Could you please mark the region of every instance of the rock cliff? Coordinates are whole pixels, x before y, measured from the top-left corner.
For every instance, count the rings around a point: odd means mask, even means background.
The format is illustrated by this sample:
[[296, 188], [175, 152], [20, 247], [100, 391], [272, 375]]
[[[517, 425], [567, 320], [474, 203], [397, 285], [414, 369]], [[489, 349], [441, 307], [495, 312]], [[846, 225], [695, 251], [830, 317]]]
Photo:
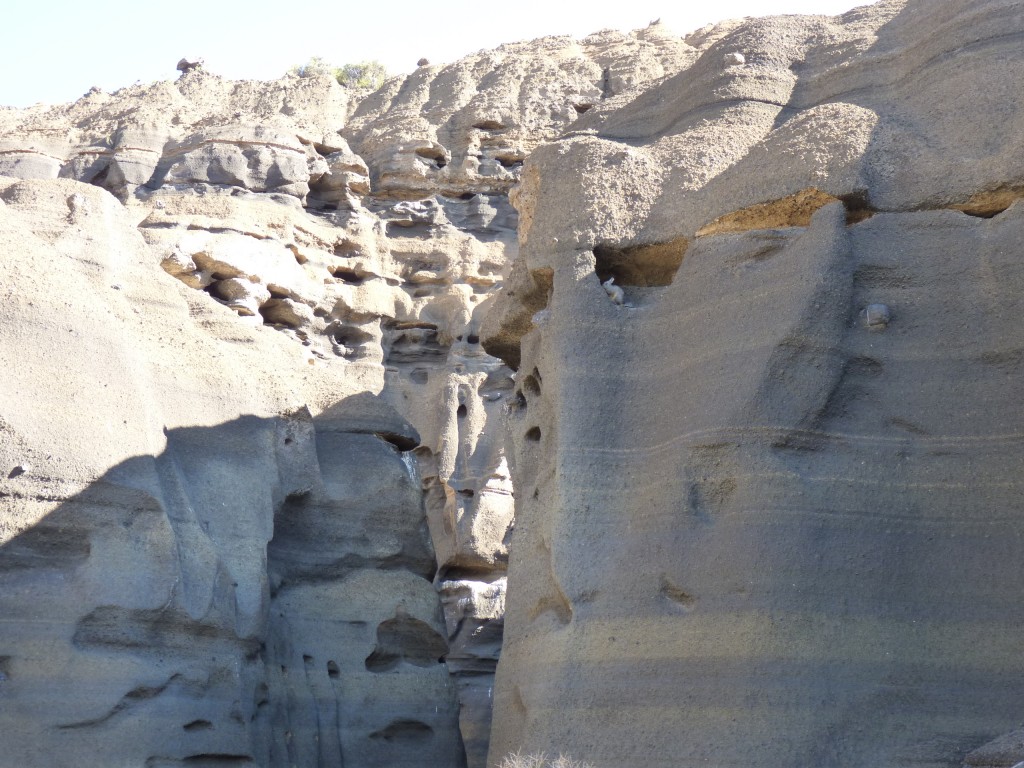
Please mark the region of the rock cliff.
[[24, 766], [114, 765], [482, 766], [486, 758], [494, 668], [501, 645], [508, 540], [514, 514], [502, 416], [514, 386], [512, 370], [480, 347], [481, 322], [517, 251], [517, 214], [507, 200], [526, 155], [600, 100], [635, 91], [692, 61], [695, 49], [656, 26], [631, 35], [607, 32], [579, 41], [565, 37], [515, 44], [389, 81], [375, 93], [347, 90], [329, 78], [290, 78], [268, 83], [228, 81], [194, 66], [176, 81], [87, 94], [71, 105], [0, 111], [0, 230], [9, 258], [0, 348], [7, 379], [0, 391], [3, 470], [0, 480], [0, 727], [6, 734], [4, 764]]
[[0, 729], [6, 735], [0, 766], [494, 766], [509, 752], [568, 754], [602, 768], [637, 766], [1010, 766], [1023, 759], [1018, 715], [1024, 678], [1017, 640], [1022, 622], [1021, 378], [1022, 100], [1024, 8], [1008, 0], [885, 0], [839, 17], [783, 17], [722, 23], [680, 39], [660, 27], [512, 44], [393, 79], [373, 93], [343, 88], [326, 76], [237, 83], [192, 66], [175, 81], [87, 94], [71, 105], [0, 111], [0, 239], [7, 253], [0, 311]]
[[[1019, 725], [1024, 677], [1019, 651], [1024, 581], [1019, 473], [1022, 451], [1019, 284], [1024, 217], [1021, 152], [1024, 9], [1019, 2], [884, 2], [837, 17], [754, 19], [731, 29], [681, 73], [658, 82], [627, 104], [610, 104], [529, 156], [513, 200], [520, 214], [520, 254], [484, 329], [484, 347], [518, 368], [510, 424], [517, 509], [504, 648], [498, 674], [491, 755], [559, 750], [601, 766], [939, 766], [1016, 764], [1020, 733], [971, 752]], [[623, 290], [620, 303], [601, 286], [610, 279]]]

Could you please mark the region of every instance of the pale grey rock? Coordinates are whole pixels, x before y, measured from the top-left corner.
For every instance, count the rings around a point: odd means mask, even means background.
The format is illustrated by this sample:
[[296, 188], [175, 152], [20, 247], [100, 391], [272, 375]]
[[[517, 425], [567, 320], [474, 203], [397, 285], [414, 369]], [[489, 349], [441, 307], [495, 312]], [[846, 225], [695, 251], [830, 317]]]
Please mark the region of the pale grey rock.
[[[6, 282], [27, 300], [16, 323], [5, 319], [0, 355], [6, 367], [21, 359], [3, 403], [1, 454], [6, 465], [41, 468], [2, 479], [26, 501], [6, 508], [0, 518], [1, 687], [15, 706], [0, 708], [7, 758], [18, 765], [42, 765], [34, 758], [45, 744], [47, 766], [78, 765], [82, 754], [101, 764], [174, 765], [287, 765], [345, 754], [345, 765], [463, 765], [457, 689], [443, 659], [448, 649], [440, 602], [430, 580], [436, 571], [416, 462], [405, 451], [420, 443], [416, 430], [367, 388], [347, 361], [331, 367], [284, 334], [245, 323], [195, 287], [224, 292], [222, 301], [295, 301], [269, 295], [290, 277], [263, 231], [282, 231], [296, 209], [224, 197], [164, 196], [153, 210], [153, 247], [136, 230], [136, 217], [102, 189], [65, 179], [33, 181], [0, 180], [0, 241], [19, 254]], [[36, 412], [84, 395], [77, 382], [89, 380], [88, 403], [51, 428]], [[32, 409], [14, 408], [11, 398], [37, 376], [44, 381]], [[66, 297], [71, 286], [91, 300], [62, 303], [58, 325], [46, 297]], [[192, 286], [164, 274], [155, 251], [170, 242], [196, 246], [168, 253], [163, 266]], [[32, 345], [19, 343], [21, 322], [37, 328]], [[327, 624], [319, 619], [326, 604], [345, 607]], [[71, 209], [91, 212], [68, 230]], [[48, 588], [54, 578], [77, 586], [66, 591]], [[291, 250], [277, 242], [293, 268], [300, 269]], [[316, 403], [316, 419], [295, 402]], [[311, 379], [309, 359], [324, 367]], [[328, 233], [309, 220], [306, 231]]]
[[161, 162], [167, 166], [159, 182], [178, 185], [201, 183], [234, 186], [257, 192], [274, 192], [291, 195], [303, 199], [309, 190], [310, 169], [307, 163], [305, 152], [298, 141], [258, 127], [248, 128], [236, 127], [198, 135], [180, 144], [178, 148], [167, 153]]
[[309, 204], [312, 208], [321, 205], [328, 208], [353, 207], [358, 204], [358, 200], [370, 193], [369, 172], [363, 160], [349, 150], [344, 140], [339, 138], [338, 142], [344, 149], [338, 149], [323, 157], [324, 169], [319, 175], [311, 175], [310, 185], [311, 189]]
[[[1023, 278], [1012, 254], [1022, 226], [1020, 161], [1014, 154], [1022, 118], [1008, 89], [1024, 60], [1016, 40], [1024, 24], [1019, 3], [942, 3], [897, 0], [841, 16], [752, 19], [687, 38], [701, 53], [688, 68], [529, 155], [512, 199], [520, 215], [520, 253], [482, 329], [484, 348], [518, 368], [508, 416], [516, 500], [503, 649], [497, 672], [490, 764], [512, 754], [562, 753], [597, 765], [677, 768], [704, 765], [954, 765], [991, 736], [1018, 728], [1016, 696], [1024, 684], [1024, 667], [1016, 650], [1022, 617], [1021, 525], [1015, 347], [1022, 317], [1011, 287]], [[622, 312], [601, 287], [611, 277], [636, 307]], [[745, 65], [722, 66], [726, 53], [743, 51]]]
[[403, 201], [395, 204], [383, 213], [383, 218], [389, 223], [399, 227], [410, 228], [418, 225], [435, 226], [447, 223], [444, 209], [434, 197], [423, 200], [415, 201]]
[[0, 175], [26, 179], [49, 179], [57, 177], [61, 166], [61, 159], [53, 153], [60, 150], [52, 147], [41, 146], [34, 142], [10, 140], [0, 142]]
[[485, 761], [491, 725], [494, 671], [501, 650], [504, 614], [505, 581], [504, 577], [489, 581], [476, 581], [468, 579], [442, 581], [439, 588], [445, 612], [450, 648], [447, 659], [459, 693], [461, 730], [469, 763], [474, 766]]
[[[79, 765], [83, 756], [108, 765], [485, 765], [492, 694], [497, 696], [494, 762], [511, 750], [565, 752], [601, 765], [951, 765], [992, 735], [1011, 730], [1019, 673], [1013, 628], [1020, 623], [1015, 516], [1015, 299], [1020, 187], [1014, 3], [884, 3], [843, 16], [729, 22], [677, 39], [661, 26], [512, 45], [394, 79], [373, 94], [348, 92], [329, 77], [235, 84], [205, 71], [45, 110], [0, 110], [8, 168], [46, 181], [0, 180], [0, 241], [11, 255], [0, 321], [0, 432], [4, 466], [35, 466], [0, 487], [0, 692], [16, 705], [0, 709], [11, 764]], [[866, 333], [859, 310], [884, 302], [896, 318], [885, 334]], [[509, 640], [498, 687], [491, 687], [508, 605]], [[602, 283], [622, 288], [628, 308], [611, 303]]]
[[862, 310], [861, 315], [864, 326], [869, 330], [876, 331], [883, 330], [889, 325], [891, 318], [891, 314], [888, 306], [884, 304], [870, 304]]
[[1017, 730], [1004, 734], [972, 750], [965, 756], [963, 765], [968, 768], [1004, 768], [1008, 766], [1016, 768], [1024, 762], [1024, 729]]
[[484, 51], [443, 67], [422, 66], [405, 78], [395, 78], [361, 102], [343, 132], [355, 151], [367, 160], [375, 191], [402, 197], [425, 197], [438, 191], [454, 196], [468, 193], [505, 194], [518, 180], [523, 159], [541, 142], [552, 139], [574, 122], [585, 108], [616, 93], [635, 92], [637, 88], [681, 69], [697, 55], [695, 49], [658, 26], [626, 35], [615, 32], [598, 33], [578, 42], [566, 36], [502, 46], [494, 51]]

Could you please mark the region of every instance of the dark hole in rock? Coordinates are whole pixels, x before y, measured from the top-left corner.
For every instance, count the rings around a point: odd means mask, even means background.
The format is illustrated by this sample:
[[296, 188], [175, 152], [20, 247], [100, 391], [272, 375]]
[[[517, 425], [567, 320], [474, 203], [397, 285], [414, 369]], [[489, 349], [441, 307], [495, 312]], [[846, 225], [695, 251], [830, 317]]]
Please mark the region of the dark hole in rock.
[[437, 147], [423, 147], [415, 151], [416, 155], [425, 159], [433, 161], [438, 169], [447, 166], [448, 160], [445, 151]]
[[196, 768], [211, 768], [215, 766], [240, 765], [248, 765], [255, 766], [256, 764], [250, 756], [246, 755], [227, 754], [217, 753], [204, 753], [188, 756], [181, 762], [188, 766], [196, 766]]
[[105, 187], [108, 177], [111, 165], [107, 164], [95, 175], [89, 180], [89, 183], [101, 187]]
[[[265, 324], [280, 326], [299, 330], [308, 320], [304, 312], [298, 309], [299, 305], [293, 302], [277, 298], [273, 298], [259, 306], [258, 311]], [[237, 304], [230, 304], [235, 311], [242, 315], [245, 309]]]
[[871, 207], [866, 191], [860, 191], [841, 197], [846, 213], [846, 224], [850, 225], [862, 222], [872, 217], [876, 211]]
[[500, 122], [492, 119], [488, 119], [474, 123], [472, 127], [481, 130], [501, 130], [506, 127]]
[[477, 193], [468, 192], [460, 195], [459, 199], [467, 201], [471, 200], [477, 196]]
[[[490, 373], [483, 383], [480, 386], [478, 391], [481, 395], [502, 394], [515, 388], [515, 383], [511, 377], [505, 372], [501, 371], [495, 371]], [[495, 398], [486, 398], [490, 400]]]
[[435, 324], [419, 322], [392, 322], [385, 325], [385, 347], [387, 351], [386, 362], [390, 364], [399, 363], [411, 364], [438, 361], [447, 357], [450, 340], [443, 339]]
[[518, 409], [525, 409], [527, 406], [527, 401], [521, 390], [515, 393], [514, 407]]
[[668, 242], [619, 248], [605, 243], [594, 248], [595, 262], [595, 270], [599, 279], [603, 283], [612, 277], [618, 286], [654, 287], [670, 285], [682, 261], [688, 246], [687, 238], [681, 237]]
[[327, 661], [327, 668], [328, 676], [333, 679], [339, 678], [340, 674], [340, 670], [338, 664], [332, 660]]
[[523, 380], [523, 391], [532, 396], [539, 396], [541, 393], [541, 387], [538, 378], [532, 374], [528, 374]]
[[347, 284], [356, 285], [360, 285], [365, 282], [366, 276], [359, 273], [356, 270], [343, 267], [333, 267], [328, 269], [333, 278], [339, 279]]
[[421, 742], [430, 739], [433, 735], [433, 729], [428, 725], [420, 721], [403, 719], [394, 721], [383, 729], [374, 732], [369, 735], [369, 739], [389, 741]]
[[530, 441], [535, 442], [539, 442], [541, 438], [541, 431], [539, 427], [531, 427], [525, 434], [525, 438]]
[[463, 580], [492, 582], [496, 576], [502, 575], [496, 573], [487, 566], [468, 564], [463, 563], [444, 566], [440, 571], [438, 577], [438, 582]]
[[590, 110], [593, 106], [592, 104], [584, 103], [574, 104], [573, 106], [575, 110], [578, 114], [582, 114]]
[[415, 368], [410, 374], [410, 379], [417, 384], [426, 384], [429, 379], [429, 372], [423, 368]]
[[374, 432], [374, 435], [396, 447], [399, 451], [404, 452], [412, 450], [418, 447], [419, 443], [410, 436], [394, 432], [386, 431]]
[[391, 671], [404, 662], [421, 667], [430, 667], [437, 663], [439, 657], [443, 657], [448, 651], [447, 641], [426, 622], [406, 616], [400, 616], [385, 621], [378, 625], [376, 646], [372, 653], [365, 659], [365, 666], [368, 671], [379, 673]]
[[328, 334], [335, 346], [334, 350], [336, 354], [347, 357], [356, 357], [362, 352], [362, 345], [373, 339], [373, 335], [354, 327], [341, 325], [328, 329]]
[[466, 341], [470, 344], [475, 345], [479, 344], [480, 340], [479, 335], [472, 334], [467, 337]]
[[290, 437], [286, 437], [284, 440], [284, 444], [287, 445], [291, 445], [294, 441], [294, 439]]
[[524, 159], [518, 156], [496, 156], [495, 158], [503, 168], [510, 169], [519, 167], [523, 165]]
[[475, 492], [471, 489], [461, 489], [456, 492], [460, 495], [467, 498], [472, 498], [475, 496]]
[[190, 722], [182, 726], [184, 731], [189, 732], [208, 730], [213, 729], [213, 725], [209, 720], [199, 719]]
[[333, 255], [340, 258], [352, 258], [361, 254], [358, 244], [347, 240], [343, 240], [337, 243], [336, 243], [333, 249]]
[[661, 579], [659, 591], [660, 595], [672, 603], [686, 610], [692, 609], [695, 605], [697, 601], [695, 597], [689, 593], [675, 585], [663, 575]]
[[467, 414], [467, 408], [465, 404], [460, 404], [457, 409], [457, 418], [464, 418]]
[[998, 188], [980, 192], [973, 195], [964, 203], [952, 206], [953, 208], [971, 216], [982, 218], [993, 218], [1006, 210], [1015, 202], [1024, 196], [1024, 186], [1012, 185], [1004, 185]]

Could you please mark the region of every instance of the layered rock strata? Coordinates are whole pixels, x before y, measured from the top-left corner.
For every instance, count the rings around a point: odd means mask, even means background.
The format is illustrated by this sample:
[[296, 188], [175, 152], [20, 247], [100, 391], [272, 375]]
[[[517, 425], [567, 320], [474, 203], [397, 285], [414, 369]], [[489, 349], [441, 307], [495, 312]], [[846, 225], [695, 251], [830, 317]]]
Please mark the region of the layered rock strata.
[[[495, 692], [491, 764], [509, 752], [570, 754], [599, 766], [944, 766], [1014, 764], [1013, 738], [980, 746], [1018, 726], [1024, 675], [1019, 649], [1024, 579], [1020, 362], [1024, 166], [1021, 157], [1024, 10], [1019, 3], [890, 0], [837, 17], [787, 17], [747, 21], [716, 40], [688, 68], [625, 104], [612, 104], [529, 156], [514, 201], [520, 214], [520, 254], [483, 332], [484, 347], [518, 369], [510, 417], [516, 509], [504, 644]], [[611, 279], [624, 290], [621, 304], [601, 285]]]
[[8, 380], [0, 389], [3, 471], [0, 481], [0, 726], [11, 765], [213, 765], [482, 766], [486, 755], [494, 668], [501, 645], [508, 540], [513, 518], [512, 488], [504, 447], [503, 413], [514, 386], [511, 369], [481, 348], [479, 327], [516, 251], [517, 214], [506, 199], [527, 154], [603, 101], [624, 97], [690, 63], [697, 49], [656, 26], [632, 35], [611, 33], [510, 45], [445, 66], [425, 66], [371, 94], [346, 90], [328, 78], [288, 78], [272, 83], [230, 82], [193, 65], [177, 81], [88, 94], [72, 105], [0, 111], [0, 233], [8, 254], [0, 352]]

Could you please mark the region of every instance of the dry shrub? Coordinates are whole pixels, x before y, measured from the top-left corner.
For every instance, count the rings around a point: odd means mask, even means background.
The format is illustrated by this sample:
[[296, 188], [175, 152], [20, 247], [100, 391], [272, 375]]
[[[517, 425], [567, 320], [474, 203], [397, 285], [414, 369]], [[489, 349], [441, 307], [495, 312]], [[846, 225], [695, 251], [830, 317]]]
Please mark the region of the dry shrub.
[[525, 755], [518, 752], [505, 756], [497, 768], [594, 768], [590, 764], [561, 755], [555, 758], [549, 758], [543, 753], [532, 755]]

